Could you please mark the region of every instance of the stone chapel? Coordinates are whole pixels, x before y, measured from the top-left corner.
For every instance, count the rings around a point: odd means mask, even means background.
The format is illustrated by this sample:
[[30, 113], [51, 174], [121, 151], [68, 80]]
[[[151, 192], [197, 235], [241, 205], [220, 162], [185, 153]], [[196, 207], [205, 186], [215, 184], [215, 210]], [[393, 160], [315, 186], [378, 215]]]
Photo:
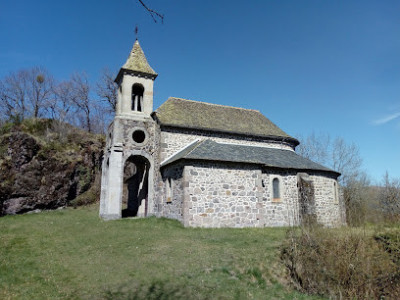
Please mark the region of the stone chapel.
[[344, 207], [337, 180], [339, 173], [300, 156], [294, 152], [299, 141], [288, 135], [257, 110], [233, 107], [177, 98], [169, 98], [153, 112], [153, 86], [157, 74], [150, 66], [137, 39], [127, 60], [120, 70], [115, 80], [118, 86], [117, 104], [114, 121], [109, 125], [102, 170], [100, 209], [100, 217], [106, 220], [117, 219], [124, 217], [140, 217], [153, 216], [177, 219], [186, 226], [201, 227], [255, 227], [296, 225], [312, 220], [327, 226], [337, 226], [345, 223]]

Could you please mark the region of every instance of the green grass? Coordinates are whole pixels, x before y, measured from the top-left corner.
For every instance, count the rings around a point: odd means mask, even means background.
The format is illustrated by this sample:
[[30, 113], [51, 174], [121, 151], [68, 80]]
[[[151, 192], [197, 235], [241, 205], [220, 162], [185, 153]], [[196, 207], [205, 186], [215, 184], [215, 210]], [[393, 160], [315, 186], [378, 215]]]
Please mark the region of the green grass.
[[153, 218], [141, 219], [127, 219], [105, 222], [98, 219], [98, 206], [16, 216], [7, 216], [0, 219], [0, 299], [181, 299], [320, 299], [301, 294], [285, 286], [286, 273], [279, 257], [280, 245], [285, 237], [286, 229], [281, 228], [269, 229], [213, 229], [185, 228], [177, 221]]

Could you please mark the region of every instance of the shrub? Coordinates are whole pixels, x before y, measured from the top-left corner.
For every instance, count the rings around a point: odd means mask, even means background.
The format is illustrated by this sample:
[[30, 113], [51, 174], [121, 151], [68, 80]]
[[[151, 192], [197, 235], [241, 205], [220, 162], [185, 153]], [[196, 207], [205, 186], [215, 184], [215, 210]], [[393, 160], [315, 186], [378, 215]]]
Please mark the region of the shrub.
[[[359, 229], [344, 228], [340, 229], [332, 229], [312, 227], [296, 230], [290, 230], [286, 241], [282, 249], [281, 256], [289, 271], [292, 281], [299, 290], [312, 294], [317, 294], [327, 296], [331, 298], [362, 299], [398, 299], [400, 295], [400, 269], [393, 253], [374, 237]], [[397, 251], [399, 244], [397, 241], [396, 247]], [[391, 241], [390, 246], [395, 245]]]
[[101, 185], [101, 173], [99, 172], [95, 175], [95, 179], [93, 183], [89, 182], [88, 183], [88, 188], [90, 185], [90, 188], [79, 195], [73, 200], [69, 203], [74, 207], [91, 204], [98, 201], [100, 197]]
[[24, 119], [20, 126], [21, 131], [31, 134], [35, 136], [44, 136], [48, 129], [52, 127], [53, 120], [49, 119], [43, 119], [32, 118], [28, 119]]
[[0, 128], [0, 136], [3, 135], [10, 133], [14, 125], [13, 123], [9, 122], [5, 122]]

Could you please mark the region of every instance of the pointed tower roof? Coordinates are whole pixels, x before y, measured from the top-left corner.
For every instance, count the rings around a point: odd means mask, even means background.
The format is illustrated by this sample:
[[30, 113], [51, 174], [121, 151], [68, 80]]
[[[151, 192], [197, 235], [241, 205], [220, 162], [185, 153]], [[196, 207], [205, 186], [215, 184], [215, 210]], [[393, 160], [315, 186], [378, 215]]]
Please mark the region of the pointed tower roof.
[[118, 80], [123, 70], [130, 71], [134, 73], [137, 73], [145, 75], [149, 75], [154, 79], [159, 75], [153, 70], [149, 64], [141, 47], [138, 40], [136, 39], [132, 49], [128, 58], [124, 65], [122, 67], [116, 79], [116, 81]]

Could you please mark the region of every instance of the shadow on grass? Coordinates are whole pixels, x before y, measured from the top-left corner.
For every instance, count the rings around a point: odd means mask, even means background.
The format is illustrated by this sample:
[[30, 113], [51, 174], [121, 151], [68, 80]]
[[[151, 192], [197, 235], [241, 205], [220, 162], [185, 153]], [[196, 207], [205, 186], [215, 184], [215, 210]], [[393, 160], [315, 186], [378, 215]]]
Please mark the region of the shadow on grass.
[[172, 281], [153, 280], [150, 284], [138, 283], [126, 284], [120, 287], [116, 290], [109, 290], [105, 291], [104, 295], [104, 299], [109, 300], [170, 300], [174, 299], [178, 300], [183, 299], [210, 299], [202, 290], [201, 294], [196, 292], [189, 286], [181, 284], [177, 284]]

